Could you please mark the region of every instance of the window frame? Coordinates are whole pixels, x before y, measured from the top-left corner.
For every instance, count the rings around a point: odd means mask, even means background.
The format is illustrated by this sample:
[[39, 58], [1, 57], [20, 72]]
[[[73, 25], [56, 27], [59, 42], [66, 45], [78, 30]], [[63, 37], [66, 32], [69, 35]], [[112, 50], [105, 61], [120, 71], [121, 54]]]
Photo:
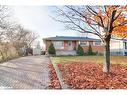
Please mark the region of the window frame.
[[127, 42], [125, 40], [124, 45], [124, 49], [127, 50]]
[[[80, 41], [80, 45], [83, 46], [88, 46], [88, 41]], [[86, 43], [87, 44], [82, 44], [82, 43]]]
[[[102, 41], [94, 41], [94, 45], [97, 46], [101, 46], [101, 42]], [[100, 44], [95, 44], [99, 42]]]
[[55, 49], [64, 49], [64, 41], [52, 41], [53, 44]]

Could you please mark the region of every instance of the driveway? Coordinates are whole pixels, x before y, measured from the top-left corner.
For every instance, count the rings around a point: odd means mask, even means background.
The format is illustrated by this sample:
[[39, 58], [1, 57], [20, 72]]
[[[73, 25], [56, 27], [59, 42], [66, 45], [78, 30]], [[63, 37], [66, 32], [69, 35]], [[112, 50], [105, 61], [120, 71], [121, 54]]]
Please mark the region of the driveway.
[[48, 87], [48, 68], [49, 58], [45, 56], [29, 56], [27, 57], [23, 57], [12, 60], [4, 63], [0, 64], [0, 89], [47, 89]]

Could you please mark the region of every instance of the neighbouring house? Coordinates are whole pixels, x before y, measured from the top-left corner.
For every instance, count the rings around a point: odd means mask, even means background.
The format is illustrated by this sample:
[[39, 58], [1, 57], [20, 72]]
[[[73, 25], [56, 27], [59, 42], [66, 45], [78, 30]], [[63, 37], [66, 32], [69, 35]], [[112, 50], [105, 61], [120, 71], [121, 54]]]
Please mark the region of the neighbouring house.
[[127, 56], [127, 39], [121, 39], [123, 40], [119, 39], [114, 39], [116, 38], [113, 39], [112, 37], [110, 44], [110, 49], [111, 55], [123, 55]]
[[39, 42], [39, 40], [37, 44], [33, 46], [33, 55], [41, 55], [41, 47]]
[[48, 49], [48, 48], [52, 42], [54, 46], [56, 51], [56, 55], [76, 55], [76, 50], [75, 50], [79, 44], [83, 47], [84, 52], [87, 53], [89, 48], [89, 45], [91, 45], [93, 52], [98, 52], [96, 53], [102, 54], [103, 52], [103, 47], [101, 43], [101, 40], [93, 38], [83, 37], [78, 37], [62, 36], [55, 36], [57, 37], [52, 37], [44, 38], [43, 40], [45, 44], [46, 48], [46, 53]]

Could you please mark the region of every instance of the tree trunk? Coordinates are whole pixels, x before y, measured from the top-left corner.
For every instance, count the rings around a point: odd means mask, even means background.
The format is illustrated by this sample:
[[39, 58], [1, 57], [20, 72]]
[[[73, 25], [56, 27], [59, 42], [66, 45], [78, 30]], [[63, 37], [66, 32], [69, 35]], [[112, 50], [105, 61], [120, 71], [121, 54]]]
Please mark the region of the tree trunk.
[[104, 50], [104, 57], [103, 68], [103, 72], [108, 73], [110, 69], [110, 40], [106, 41], [108, 40], [105, 41]]

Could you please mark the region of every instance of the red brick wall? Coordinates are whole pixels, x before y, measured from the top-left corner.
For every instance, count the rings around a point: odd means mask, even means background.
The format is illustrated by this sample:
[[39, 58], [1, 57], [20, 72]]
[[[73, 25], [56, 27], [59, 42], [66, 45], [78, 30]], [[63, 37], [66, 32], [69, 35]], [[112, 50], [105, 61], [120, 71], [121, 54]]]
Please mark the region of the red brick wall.
[[[93, 53], [94, 52], [103, 53], [103, 46], [99, 46], [91, 45]], [[84, 52], [88, 52], [89, 46], [82, 46], [84, 50]]]
[[76, 41], [72, 41], [73, 48], [74, 47], [76, 47]]
[[96, 52], [98, 51], [98, 53], [102, 53], [103, 55], [103, 46], [92, 46], [93, 51]]
[[50, 47], [51, 42], [52, 41], [45, 41], [46, 49], [47, 52], [49, 45]]

